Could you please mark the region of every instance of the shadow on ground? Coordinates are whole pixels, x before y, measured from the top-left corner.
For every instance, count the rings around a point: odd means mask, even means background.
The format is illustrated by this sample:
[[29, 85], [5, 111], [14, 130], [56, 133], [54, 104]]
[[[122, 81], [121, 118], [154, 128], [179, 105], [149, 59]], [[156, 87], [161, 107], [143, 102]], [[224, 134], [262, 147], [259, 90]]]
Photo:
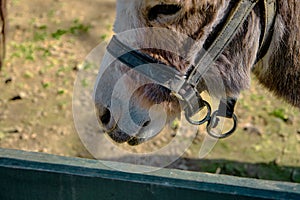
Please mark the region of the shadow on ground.
[[[167, 168], [207, 173], [228, 175], [242, 177], [261, 179], [268, 180], [279, 181], [300, 183], [300, 167], [286, 166], [278, 166], [275, 162], [265, 163], [252, 163], [233, 161], [221, 159], [199, 159], [181, 158], [176, 161], [168, 166]], [[136, 158], [130, 157], [126, 157], [121, 160], [126, 160], [125, 162], [131, 163], [136, 160]], [[165, 159], [159, 156], [158, 160], [163, 160]], [[117, 161], [120, 159], [112, 159], [109, 161]]]
[[279, 181], [283, 181], [296, 182], [300, 183], [300, 167], [284, 166], [278, 166], [275, 162], [265, 163], [248, 163], [235, 161], [223, 160], [218, 160], [196, 159], [190, 159], [184, 158], [177, 161], [173, 164], [168, 167], [171, 168], [175, 168], [180, 169], [180, 163], [178, 166], [178, 162], [184, 162], [187, 170], [194, 171], [223, 174], [236, 176], [262, 179]]

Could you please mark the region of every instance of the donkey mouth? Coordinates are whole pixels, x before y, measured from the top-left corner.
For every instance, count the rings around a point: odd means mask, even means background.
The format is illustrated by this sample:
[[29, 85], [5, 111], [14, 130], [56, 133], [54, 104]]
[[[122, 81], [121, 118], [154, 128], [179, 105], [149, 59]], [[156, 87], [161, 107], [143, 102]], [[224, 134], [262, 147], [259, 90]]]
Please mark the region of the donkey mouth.
[[132, 136], [129, 135], [123, 132], [117, 128], [111, 131], [105, 133], [115, 142], [118, 143], [123, 143], [127, 142], [131, 140]]
[[149, 138], [143, 138], [138, 136], [131, 136], [125, 133], [117, 131], [113, 131], [109, 133], [107, 133], [111, 139], [115, 142], [120, 144], [123, 143], [127, 142], [128, 145], [132, 146], [136, 146], [145, 142], [151, 139], [153, 137]]
[[133, 137], [128, 141], [126, 142], [131, 146], [136, 146], [145, 142], [149, 140], [150, 138], [149, 139], [143, 138]]
[[126, 133], [122, 131], [117, 127], [115, 129], [105, 133], [115, 142], [120, 144], [123, 143], [127, 142], [128, 145], [132, 146], [136, 146], [145, 142], [153, 138], [160, 133], [157, 133], [148, 137], [145, 136], [147, 131], [142, 129], [139, 130], [137, 134], [133, 136]]

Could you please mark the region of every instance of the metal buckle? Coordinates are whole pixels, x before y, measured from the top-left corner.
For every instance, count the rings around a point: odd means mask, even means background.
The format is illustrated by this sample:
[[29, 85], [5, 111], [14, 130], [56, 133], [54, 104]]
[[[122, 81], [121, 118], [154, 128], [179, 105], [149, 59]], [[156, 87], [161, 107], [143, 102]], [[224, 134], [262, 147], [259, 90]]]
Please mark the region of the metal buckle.
[[201, 100], [202, 102], [207, 109], [207, 114], [203, 119], [199, 121], [193, 120], [190, 118], [192, 117], [189, 111], [185, 111], [185, 116], [188, 122], [194, 125], [201, 125], [205, 123], [205, 122], [209, 122], [211, 117], [210, 118], [211, 114], [211, 108], [210, 104], [206, 101], [202, 99]]
[[221, 139], [229, 137], [230, 135], [234, 133], [237, 127], [237, 121], [238, 121], [237, 117], [233, 112], [231, 119], [233, 119], [233, 126], [231, 130], [225, 133], [221, 134], [216, 133], [213, 131], [211, 130], [214, 128], [218, 125], [219, 119], [220, 118], [217, 118], [222, 116], [218, 116], [218, 111], [215, 111], [212, 115], [210, 120], [207, 126], [207, 131], [209, 135], [217, 139]]
[[[237, 126], [237, 117], [233, 114], [234, 110], [233, 110], [236, 99], [226, 99], [225, 104], [222, 100], [219, 107], [220, 111], [225, 105], [228, 111], [225, 116], [218, 114], [218, 111], [214, 112], [211, 117], [212, 110], [210, 104], [206, 101], [202, 99], [195, 88], [195, 84], [193, 84], [189, 81], [176, 70], [171, 67], [162, 67], [161, 65], [163, 64], [137, 51], [132, 49], [124, 44], [115, 37], [114, 36], [107, 48], [110, 53], [121, 62], [131, 68], [142, 74], [150, 79], [167, 88], [176, 96], [180, 98], [178, 99], [183, 102], [183, 108], [185, 112], [185, 116], [188, 122], [194, 125], [201, 125], [208, 121], [207, 127], [207, 131], [209, 135], [215, 138], [225, 138], [232, 134], [236, 130]], [[212, 131], [212, 128], [215, 128], [218, 124], [219, 117], [223, 117], [232, 118], [234, 122], [233, 128], [225, 134], [217, 134]], [[205, 107], [207, 108], [207, 113], [205, 117], [201, 120], [198, 121], [191, 118], [196, 114]], [[149, 63], [152, 67], [143, 67], [139, 68], [138, 66], [144, 65]]]

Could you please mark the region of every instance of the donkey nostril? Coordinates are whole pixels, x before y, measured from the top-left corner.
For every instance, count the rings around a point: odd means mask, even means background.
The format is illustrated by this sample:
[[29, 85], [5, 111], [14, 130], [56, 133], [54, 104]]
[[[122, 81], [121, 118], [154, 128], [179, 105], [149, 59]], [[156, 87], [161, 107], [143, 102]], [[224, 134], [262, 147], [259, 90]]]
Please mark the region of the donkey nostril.
[[158, 16], [159, 15], [172, 15], [177, 13], [181, 8], [179, 5], [174, 5], [160, 4], [162, 5], [157, 5], [150, 9], [149, 14], [148, 12], [148, 17], [150, 21], [155, 20]]
[[151, 121], [149, 120], [150, 121], [146, 121], [143, 125], [143, 127], [145, 127], [149, 125]]
[[111, 114], [109, 110], [109, 109], [106, 108], [103, 115], [100, 117], [100, 119], [103, 125], [106, 125], [110, 122]]

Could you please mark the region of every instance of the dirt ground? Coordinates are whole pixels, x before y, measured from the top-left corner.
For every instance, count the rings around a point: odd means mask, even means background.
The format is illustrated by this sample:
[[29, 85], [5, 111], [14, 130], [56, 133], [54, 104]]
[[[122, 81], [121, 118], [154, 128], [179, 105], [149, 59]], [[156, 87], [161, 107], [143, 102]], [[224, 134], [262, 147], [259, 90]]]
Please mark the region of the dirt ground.
[[[45, 1], [35, 0], [28, 1], [22, 0], [13, 0], [8, 2], [9, 28], [6, 63], [0, 75], [0, 147], [47, 153], [66, 156], [92, 158], [90, 154], [83, 146], [74, 127], [72, 112], [72, 98], [74, 81], [81, 64], [89, 52], [98, 44], [112, 35], [112, 29], [115, 13], [115, 0], [70, 0], [66, 1], [58, 0], [49, 0]], [[259, 85], [253, 76], [252, 88], [242, 94], [237, 106], [237, 113], [239, 120], [238, 131], [229, 138], [218, 142], [212, 152], [204, 159], [198, 159], [198, 154], [200, 142], [196, 139], [193, 144], [179, 161], [175, 162], [171, 167], [182, 169], [267, 179], [300, 182], [300, 112], [275, 97]]]

